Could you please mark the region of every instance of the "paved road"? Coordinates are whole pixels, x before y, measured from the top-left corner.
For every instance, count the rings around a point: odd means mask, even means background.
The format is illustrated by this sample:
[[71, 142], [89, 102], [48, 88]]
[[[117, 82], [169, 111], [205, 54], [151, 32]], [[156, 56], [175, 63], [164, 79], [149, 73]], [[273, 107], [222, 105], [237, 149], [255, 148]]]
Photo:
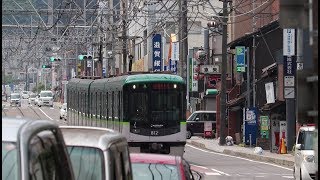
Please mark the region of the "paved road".
[[4, 102], [3, 105], [2, 116], [4, 117], [23, 118], [28, 119], [32, 119], [37, 120], [35, 119], [50, 120], [55, 121], [59, 124], [61, 125], [65, 125], [66, 123], [62, 120], [59, 119], [59, 115], [60, 109], [57, 107], [50, 107], [44, 106], [40, 107], [33, 105], [29, 105], [27, 100], [23, 99], [21, 102], [21, 107], [10, 106], [9, 103]]
[[184, 157], [191, 165], [191, 168], [196, 171], [202, 174], [203, 178], [201, 179], [210, 180], [229, 180], [233, 179], [238, 180], [257, 180], [255, 179], [264, 180], [270, 180], [268, 179], [277, 180], [284, 180], [293, 179], [292, 170], [288, 168], [272, 164], [260, 162], [255, 161], [243, 158], [236, 157], [228, 155], [222, 154], [200, 149], [189, 145], [186, 145]]
[[[211, 152], [187, 145], [185, 149], [184, 157], [191, 165], [191, 169], [198, 172], [203, 176], [202, 180], [234, 180], [245, 180], [258, 179], [265, 180], [269, 179], [276, 180], [282, 180], [293, 179], [292, 173], [291, 169], [271, 164], [258, 162], [252, 160]], [[47, 107], [43, 106], [39, 108], [38, 106], [30, 105], [23, 100], [21, 107], [10, 107], [8, 103], [4, 103], [5, 106], [2, 112], [2, 116], [6, 116], [19, 118], [38, 119], [45, 119], [55, 121], [61, 125], [65, 125], [64, 121], [59, 119], [59, 113], [60, 109], [57, 107]]]

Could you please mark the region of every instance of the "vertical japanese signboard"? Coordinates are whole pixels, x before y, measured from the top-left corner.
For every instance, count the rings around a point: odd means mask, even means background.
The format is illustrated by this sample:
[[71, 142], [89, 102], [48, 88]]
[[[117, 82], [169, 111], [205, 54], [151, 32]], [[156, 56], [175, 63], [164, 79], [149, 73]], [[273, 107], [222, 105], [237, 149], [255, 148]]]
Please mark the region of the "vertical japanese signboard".
[[159, 34], [154, 34], [153, 39], [153, 56], [152, 54], [153, 60], [153, 71], [161, 71], [162, 69], [162, 59], [161, 46], [162, 48], [161, 43], [161, 35]]
[[284, 70], [284, 97], [287, 99], [291, 99], [295, 98], [295, 80], [296, 66], [295, 45], [295, 29], [283, 29], [283, 48], [284, 64], [283, 63]]
[[245, 46], [237, 46], [236, 49], [236, 61], [237, 65], [236, 66], [237, 72], [245, 72]]
[[249, 145], [251, 142], [251, 145], [256, 144], [257, 132], [257, 120], [258, 118], [257, 109], [256, 107], [246, 108], [245, 121], [245, 144]]
[[197, 61], [193, 58], [191, 59], [192, 63], [192, 69], [191, 67], [192, 71], [192, 84], [191, 88], [192, 87], [191, 91], [193, 92], [197, 92], [198, 90], [198, 79], [197, 79], [199, 74], [197, 74], [199, 73], [195, 71], [195, 69], [197, 66]]
[[169, 62], [170, 71], [174, 73], [175, 74], [177, 74], [177, 67], [178, 61], [170, 59]]
[[267, 116], [260, 116], [260, 134], [262, 138], [264, 138], [268, 139], [269, 137], [269, 117]]

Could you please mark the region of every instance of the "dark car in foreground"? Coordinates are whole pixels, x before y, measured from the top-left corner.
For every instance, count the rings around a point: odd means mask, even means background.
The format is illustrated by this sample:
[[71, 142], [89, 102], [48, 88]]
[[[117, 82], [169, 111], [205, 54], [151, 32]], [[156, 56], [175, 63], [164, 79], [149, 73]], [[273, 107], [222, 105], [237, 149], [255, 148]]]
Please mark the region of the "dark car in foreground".
[[74, 179], [71, 162], [68, 155], [67, 151], [61, 132], [58, 127], [58, 125], [51, 121], [43, 120], [28, 120], [20, 119], [2, 118], [2, 179], [7, 180], [72, 180]]
[[133, 180], [138, 180], [161, 179], [166, 180], [164, 179], [177, 180], [192, 180], [194, 179], [191, 171], [190, 166], [187, 161], [180, 156], [176, 156], [159, 154], [136, 153], [135, 153], [130, 153], [130, 157], [132, 165], [133, 175]]

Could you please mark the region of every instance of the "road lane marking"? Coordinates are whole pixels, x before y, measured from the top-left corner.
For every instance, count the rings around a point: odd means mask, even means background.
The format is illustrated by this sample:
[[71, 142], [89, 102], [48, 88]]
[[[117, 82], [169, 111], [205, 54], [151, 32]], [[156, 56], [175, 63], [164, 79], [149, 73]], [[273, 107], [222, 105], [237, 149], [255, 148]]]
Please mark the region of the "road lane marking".
[[51, 120], [54, 120], [50, 117], [39, 107], [39, 110], [47, 117]]
[[232, 176], [226, 173], [213, 168], [210, 169], [216, 172], [227, 176]]
[[208, 176], [221, 176], [221, 174], [220, 173], [210, 172], [205, 172], [205, 175]]
[[245, 158], [229, 155], [221, 153], [219, 153], [211, 151], [204, 150], [188, 144], [185, 145], [188, 146], [192, 148], [196, 149], [200, 151], [207, 152], [205, 153], [210, 153], [223, 156], [229, 157], [236, 158], [248, 161], [257, 163], [264, 164], [272, 166], [277, 167], [291, 171], [293, 171], [293, 169], [289, 168], [274, 164], [265, 162], [257, 161]]
[[284, 178], [293, 179], [295, 177], [291, 176], [281, 176]]
[[206, 167], [192, 164], [190, 164], [191, 166], [200, 167], [198, 168], [209, 169]]

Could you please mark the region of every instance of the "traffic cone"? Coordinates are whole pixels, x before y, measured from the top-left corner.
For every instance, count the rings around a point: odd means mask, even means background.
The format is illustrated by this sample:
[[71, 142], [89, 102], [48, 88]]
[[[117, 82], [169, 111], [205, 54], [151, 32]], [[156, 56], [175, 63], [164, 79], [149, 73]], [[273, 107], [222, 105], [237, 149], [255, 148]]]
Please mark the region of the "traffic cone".
[[281, 154], [282, 140], [282, 138], [279, 143], [278, 154]]
[[281, 140], [281, 148], [280, 153], [282, 154], [286, 154], [287, 152], [287, 151], [286, 147], [285, 142], [283, 137]]

